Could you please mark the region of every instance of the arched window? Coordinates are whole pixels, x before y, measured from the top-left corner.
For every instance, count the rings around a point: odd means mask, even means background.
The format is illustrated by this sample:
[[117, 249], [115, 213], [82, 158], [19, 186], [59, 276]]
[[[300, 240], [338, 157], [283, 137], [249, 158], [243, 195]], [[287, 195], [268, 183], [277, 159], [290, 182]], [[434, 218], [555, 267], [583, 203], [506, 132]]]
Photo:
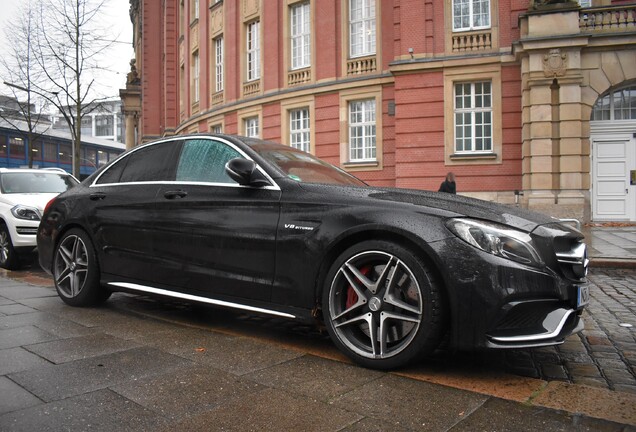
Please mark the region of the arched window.
[[591, 119], [592, 121], [615, 120], [636, 120], [636, 85], [632, 85], [624, 88], [619, 89], [598, 98], [593, 108]]

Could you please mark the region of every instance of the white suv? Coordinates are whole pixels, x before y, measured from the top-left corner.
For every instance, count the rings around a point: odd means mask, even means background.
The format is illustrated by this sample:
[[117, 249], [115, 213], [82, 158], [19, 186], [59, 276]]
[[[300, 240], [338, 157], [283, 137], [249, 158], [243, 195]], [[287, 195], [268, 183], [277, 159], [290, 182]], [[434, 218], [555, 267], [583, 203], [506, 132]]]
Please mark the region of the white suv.
[[0, 168], [0, 267], [7, 269], [17, 269], [20, 264], [20, 255], [31, 252], [36, 247], [36, 236], [41, 216], [47, 203], [60, 193], [79, 183], [74, 177], [61, 169], [18, 169]]

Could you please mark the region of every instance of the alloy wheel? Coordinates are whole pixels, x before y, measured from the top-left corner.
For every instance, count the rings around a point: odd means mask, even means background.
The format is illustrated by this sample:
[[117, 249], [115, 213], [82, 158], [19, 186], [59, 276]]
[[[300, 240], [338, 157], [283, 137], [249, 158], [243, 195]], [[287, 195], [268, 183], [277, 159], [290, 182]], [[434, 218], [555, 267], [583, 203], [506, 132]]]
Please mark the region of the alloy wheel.
[[358, 254], [349, 259], [339, 268], [332, 282], [329, 297], [329, 313], [335, 333], [342, 343], [349, 349], [361, 356], [371, 359], [383, 359], [395, 356], [408, 347], [417, 333], [422, 321], [422, 293], [418, 282], [410, 268], [396, 256], [382, 251], [366, 251]]
[[8, 233], [5, 231], [0, 231], [0, 261], [1, 263], [5, 263], [9, 258], [9, 246], [10, 248]]
[[89, 271], [88, 265], [87, 248], [81, 238], [75, 235], [68, 235], [61, 243], [57, 249], [55, 260], [54, 276], [56, 284], [60, 292], [65, 296], [71, 298], [76, 297], [84, 287]]

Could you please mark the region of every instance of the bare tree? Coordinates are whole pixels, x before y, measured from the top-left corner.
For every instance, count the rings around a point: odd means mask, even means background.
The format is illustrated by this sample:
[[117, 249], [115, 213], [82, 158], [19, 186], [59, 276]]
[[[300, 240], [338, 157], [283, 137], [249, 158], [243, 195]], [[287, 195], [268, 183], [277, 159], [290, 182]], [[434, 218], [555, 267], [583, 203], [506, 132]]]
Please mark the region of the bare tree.
[[100, 25], [100, 17], [105, 1], [101, 0], [42, 0], [39, 4], [39, 33], [34, 49], [37, 66], [43, 72], [45, 79], [37, 84], [37, 91], [58, 109], [66, 121], [73, 137], [73, 174], [79, 177], [80, 160], [81, 126], [83, 118], [98, 106], [101, 99], [97, 83], [103, 57], [107, 50], [113, 45], [116, 35], [109, 34], [108, 29]]
[[34, 41], [38, 40], [39, 22], [36, 8], [32, 7], [32, 1], [21, 4], [17, 17], [12, 26], [4, 27], [4, 32], [10, 51], [7, 55], [0, 58], [0, 72], [3, 81], [10, 89], [14, 100], [11, 106], [6, 106], [4, 110], [0, 110], [0, 118], [12, 126], [25, 142], [28, 156], [28, 164], [31, 169], [33, 165], [33, 149], [48, 128], [42, 125], [43, 118], [41, 113], [46, 107], [46, 99], [37, 94], [44, 77], [42, 71], [37, 65], [34, 54]]

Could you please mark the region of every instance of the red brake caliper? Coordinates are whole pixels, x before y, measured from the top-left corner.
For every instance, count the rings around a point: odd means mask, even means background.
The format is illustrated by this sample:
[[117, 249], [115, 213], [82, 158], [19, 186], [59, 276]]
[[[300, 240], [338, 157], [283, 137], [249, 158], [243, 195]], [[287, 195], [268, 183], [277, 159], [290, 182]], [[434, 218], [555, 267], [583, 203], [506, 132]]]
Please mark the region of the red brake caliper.
[[[346, 309], [348, 309], [355, 304], [358, 300], [358, 296], [352, 286], [349, 286], [347, 290]], [[360, 273], [366, 276], [372, 268], [369, 266], [365, 266], [360, 269]]]

